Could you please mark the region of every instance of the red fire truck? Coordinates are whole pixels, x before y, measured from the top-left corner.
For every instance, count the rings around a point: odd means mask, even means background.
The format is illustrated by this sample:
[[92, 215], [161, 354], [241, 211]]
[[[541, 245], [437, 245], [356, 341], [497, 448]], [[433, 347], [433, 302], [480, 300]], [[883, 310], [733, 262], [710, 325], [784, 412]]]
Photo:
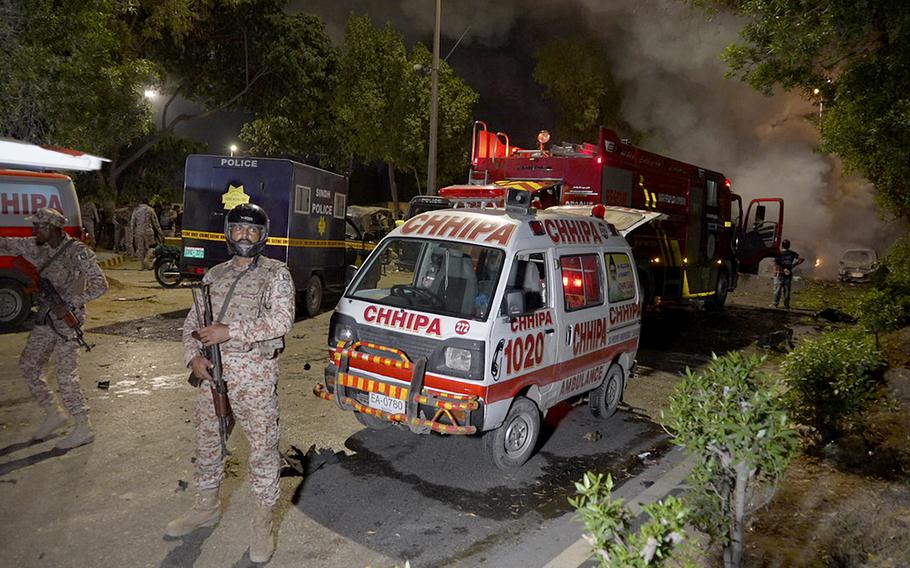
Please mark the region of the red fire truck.
[[[784, 204], [778, 197], [751, 200], [744, 217], [741, 198], [731, 191], [731, 182], [723, 174], [646, 151], [630, 144], [610, 129], [600, 128], [598, 143], [547, 145], [550, 135], [544, 130], [538, 136], [538, 148], [526, 149], [512, 146], [507, 134], [490, 132], [483, 121], [474, 124], [472, 156], [469, 185], [477, 196], [478, 185], [489, 187], [491, 196], [504, 187], [519, 187], [533, 192], [538, 207], [603, 204], [607, 209], [607, 219], [628, 226], [628, 217], [637, 213], [651, 221], [642, 224], [626, 235], [636, 257], [646, 305], [672, 301], [700, 300], [710, 307], [723, 307], [728, 292], [736, 287], [738, 272], [757, 273], [759, 261], [778, 253], [781, 240]], [[460, 191], [457, 185], [440, 192], [444, 196], [457, 197]]]

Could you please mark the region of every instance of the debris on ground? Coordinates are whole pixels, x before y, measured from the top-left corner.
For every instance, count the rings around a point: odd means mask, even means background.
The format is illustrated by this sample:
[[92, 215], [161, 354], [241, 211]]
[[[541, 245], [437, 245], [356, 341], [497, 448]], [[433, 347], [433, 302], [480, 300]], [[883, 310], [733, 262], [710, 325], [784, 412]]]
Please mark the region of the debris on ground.
[[812, 316], [816, 319], [822, 319], [834, 323], [856, 323], [856, 318], [847, 313], [837, 309], [828, 307], [817, 312]]
[[188, 482], [184, 480], [178, 480], [177, 488], [174, 492], [182, 491], [186, 491], [188, 487]]
[[99, 389], [106, 390], [110, 388], [110, 380], [106, 380], [102, 381], [98, 381], [97, 384], [97, 388]]
[[599, 440], [603, 437], [600, 431], [595, 430], [586, 433], [583, 437], [587, 440], [591, 442], [595, 442]]
[[304, 366], [304, 370], [307, 371], [311, 369], [311, 367], [310, 363], [305, 363]]
[[156, 299], [157, 298], [153, 295], [148, 295], [150, 296], [145, 296], [136, 298], [132, 298], [118, 297], [113, 300], [115, 301], [139, 301], [152, 299]]
[[290, 448], [281, 454], [283, 464], [280, 473], [281, 477], [305, 477], [310, 475], [325, 465], [331, 463], [336, 463], [339, 461], [338, 452], [334, 452], [331, 448], [321, 448], [317, 450], [314, 443], [310, 447], [305, 454], [295, 445], [291, 445]]
[[787, 353], [795, 347], [793, 340], [793, 330], [789, 328], [775, 331], [769, 334], [760, 336], [757, 342], [759, 347], [783, 353]]

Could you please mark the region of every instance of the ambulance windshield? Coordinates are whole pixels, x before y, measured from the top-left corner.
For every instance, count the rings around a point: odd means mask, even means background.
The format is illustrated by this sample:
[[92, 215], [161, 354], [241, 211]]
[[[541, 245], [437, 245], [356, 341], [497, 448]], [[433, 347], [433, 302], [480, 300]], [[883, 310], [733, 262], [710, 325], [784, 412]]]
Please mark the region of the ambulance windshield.
[[369, 301], [379, 304], [423, 311], [448, 316], [484, 320], [488, 317], [505, 256], [503, 251], [499, 249], [455, 242], [424, 239], [396, 239], [385, 240], [360, 269], [348, 297]]

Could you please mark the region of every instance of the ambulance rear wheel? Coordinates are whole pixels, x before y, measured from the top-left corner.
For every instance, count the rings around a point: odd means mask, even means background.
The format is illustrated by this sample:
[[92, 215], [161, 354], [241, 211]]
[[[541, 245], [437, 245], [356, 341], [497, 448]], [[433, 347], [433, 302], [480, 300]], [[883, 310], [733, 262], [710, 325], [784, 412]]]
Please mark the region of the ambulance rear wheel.
[[500, 469], [505, 470], [523, 465], [531, 456], [535, 449], [540, 430], [541, 419], [539, 410], [535, 403], [525, 397], [517, 397], [514, 401], [504, 422], [499, 428], [485, 433], [483, 438], [484, 446], [493, 463]]
[[600, 418], [608, 418], [615, 414], [622, 399], [623, 385], [623, 372], [620, 366], [614, 363], [609, 368], [602, 384], [591, 392], [589, 400], [589, 407], [593, 416]]
[[392, 422], [370, 415], [355, 411], [354, 413], [357, 420], [365, 427], [372, 430], [383, 430], [392, 426]]
[[312, 275], [304, 291], [304, 307], [306, 312], [309, 317], [314, 317], [318, 315], [322, 306], [323, 294], [323, 289], [321, 280], [317, 275]]
[[25, 290], [24, 286], [18, 281], [11, 279], [0, 279], [0, 329], [9, 329], [19, 325], [27, 318], [31, 311], [32, 302], [30, 296]]

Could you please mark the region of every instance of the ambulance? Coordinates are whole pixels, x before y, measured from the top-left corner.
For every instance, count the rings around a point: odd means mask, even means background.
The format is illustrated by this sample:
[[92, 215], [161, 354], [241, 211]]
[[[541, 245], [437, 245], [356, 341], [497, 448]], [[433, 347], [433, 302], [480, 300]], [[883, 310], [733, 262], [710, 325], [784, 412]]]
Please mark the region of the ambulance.
[[[605, 220], [605, 206], [560, 207], [539, 211], [531, 206], [531, 192], [506, 188], [468, 197], [474, 208], [458, 207], [459, 196], [453, 196], [454, 208], [419, 213], [388, 234], [354, 275], [330, 319], [329, 360], [322, 383], [316, 385], [313, 393], [353, 414], [366, 427], [379, 430], [396, 424], [415, 432], [483, 436], [483, 446], [495, 465], [501, 469], [522, 466], [534, 453], [544, 414], [560, 401], [587, 394], [592, 414], [606, 419], [615, 413], [634, 370], [641, 326], [642, 296], [632, 250], [615, 225]], [[413, 258], [417, 261], [384, 271], [381, 260], [391, 250], [394, 258]], [[625, 218], [625, 229], [648, 220], [649, 212], [632, 211]]]

